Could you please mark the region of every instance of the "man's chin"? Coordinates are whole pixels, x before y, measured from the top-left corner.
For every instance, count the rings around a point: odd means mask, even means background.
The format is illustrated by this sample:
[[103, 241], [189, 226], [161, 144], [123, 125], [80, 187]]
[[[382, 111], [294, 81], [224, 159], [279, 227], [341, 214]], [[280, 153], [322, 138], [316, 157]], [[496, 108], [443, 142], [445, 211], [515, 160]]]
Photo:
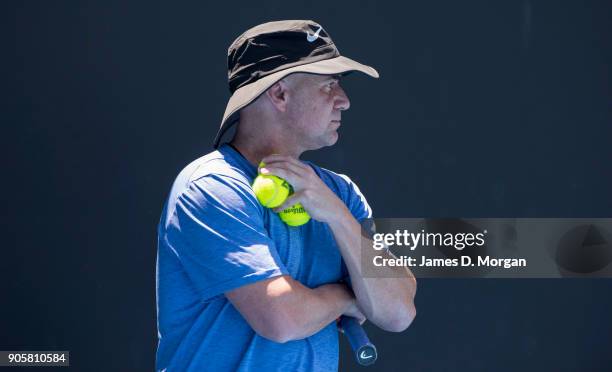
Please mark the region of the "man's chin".
[[338, 142], [339, 137], [338, 133], [335, 131], [323, 140], [319, 142], [319, 144], [308, 149], [307, 151], [317, 150], [323, 148], [332, 146]]
[[327, 138], [327, 146], [331, 146], [335, 144], [338, 140], [339, 138], [339, 134], [337, 130], [337, 129], [333, 130], [332, 130]]

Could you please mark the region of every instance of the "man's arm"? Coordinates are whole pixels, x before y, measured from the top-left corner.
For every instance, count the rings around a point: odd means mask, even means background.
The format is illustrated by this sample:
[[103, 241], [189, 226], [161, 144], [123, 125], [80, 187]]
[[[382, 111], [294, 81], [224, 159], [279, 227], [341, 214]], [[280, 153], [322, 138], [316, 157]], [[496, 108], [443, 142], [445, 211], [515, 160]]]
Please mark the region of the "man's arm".
[[344, 284], [327, 284], [311, 289], [303, 285], [289, 276], [286, 275], [264, 280], [226, 292], [226, 296], [256, 332], [261, 336], [276, 342], [285, 342], [305, 338], [316, 333], [342, 315], [360, 317], [361, 314], [357, 308], [355, 298], [350, 289]]
[[[417, 287], [416, 280], [408, 268], [399, 266], [393, 267], [389, 266], [379, 267], [376, 278], [364, 278], [361, 269], [361, 259], [371, 262], [375, 255], [381, 255], [385, 258], [393, 258], [393, 254], [385, 250], [379, 251], [368, 249], [363, 252], [368, 257], [362, 257], [362, 244], [368, 247], [374, 246], [372, 240], [362, 234], [361, 226], [345, 207], [343, 215], [328, 224], [332, 231], [348, 270], [353, 290], [360, 308], [370, 321], [386, 331], [400, 332], [406, 329], [412, 322], [416, 315], [416, 309], [414, 305], [414, 299]], [[363, 239], [370, 241], [363, 244]]]
[[[406, 267], [380, 267], [379, 278], [364, 278], [361, 272], [361, 227], [345, 205], [325, 184], [310, 167], [289, 156], [271, 155], [262, 159], [267, 165], [259, 171], [263, 174], [272, 174], [285, 179], [292, 185], [295, 191], [283, 204], [275, 209], [279, 211], [299, 202], [313, 218], [329, 225], [348, 269], [353, 290], [359, 307], [370, 321], [385, 330], [398, 332], [407, 328], [416, 315], [414, 300], [416, 289], [416, 279]], [[391, 253], [371, 250], [369, 254], [382, 254], [391, 258]]]
[[160, 234], [160, 241], [168, 247], [166, 252], [175, 256], [180, 261], [196, 292], [205, 300], [224, 294], [257, 333], [274, 341], [283, 342], [303, 338], [316, 333], [343, 314], [364, 318], [357, 308], [353, 293], [346, 285], [332, 284], [311, 289], [290, 278], [277, 252], [274, 242], [268, 235], [262, 218], [257, 218], [263, 212], [248, 183], [226, 174], [215, 174], [197, 178], [188, 188], [172, 198], [169, 203], [173, 207], [172, 217], [163, 219], [164, 226]]

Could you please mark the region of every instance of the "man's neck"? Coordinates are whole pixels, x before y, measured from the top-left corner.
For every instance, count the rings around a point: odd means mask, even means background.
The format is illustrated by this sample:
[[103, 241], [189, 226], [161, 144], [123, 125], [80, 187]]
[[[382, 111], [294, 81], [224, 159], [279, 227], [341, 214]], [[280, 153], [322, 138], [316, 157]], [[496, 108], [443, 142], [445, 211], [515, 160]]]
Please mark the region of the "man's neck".
[[253, 165], [257, 167], [262, 159], [267, 156], [273, 154], [287, 155], [299, 158], [302, 152], [290, 151], [285, 147], [274, 143], [276, 141], [259, 141], [254, 139], [248, 141], [242, 140], [237, 135], [230, 143], [235, 149]]

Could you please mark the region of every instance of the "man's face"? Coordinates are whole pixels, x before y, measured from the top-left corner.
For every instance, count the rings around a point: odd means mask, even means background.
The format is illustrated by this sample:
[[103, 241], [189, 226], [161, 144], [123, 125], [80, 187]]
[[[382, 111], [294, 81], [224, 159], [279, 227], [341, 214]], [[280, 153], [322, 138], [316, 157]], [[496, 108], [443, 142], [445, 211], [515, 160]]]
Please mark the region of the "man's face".
[[290, 118], [290, 124], [295, 141], [303, 147], [304, 151], [334, 145], [338, 139], [338, 129], [341, 124], [341, 111], [347, 110], [350, 106], [350, 102], [344, 91], [339, 84], [339, 76], [304, 74], [296, 74], [291, 84], [290, 97], [287, 111]]

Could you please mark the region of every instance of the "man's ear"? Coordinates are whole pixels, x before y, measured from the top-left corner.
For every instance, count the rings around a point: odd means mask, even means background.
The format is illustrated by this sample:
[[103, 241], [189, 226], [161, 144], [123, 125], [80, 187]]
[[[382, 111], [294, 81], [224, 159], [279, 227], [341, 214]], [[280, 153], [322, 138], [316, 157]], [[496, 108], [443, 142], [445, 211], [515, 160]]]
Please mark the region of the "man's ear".
[[266, 96], [274, 107], [281, 112], [285, 112], [287, 108], [288, 92], [288, 87], [287, 83], [282, 80], [280, 80], [270, 87], [265, 93]]

